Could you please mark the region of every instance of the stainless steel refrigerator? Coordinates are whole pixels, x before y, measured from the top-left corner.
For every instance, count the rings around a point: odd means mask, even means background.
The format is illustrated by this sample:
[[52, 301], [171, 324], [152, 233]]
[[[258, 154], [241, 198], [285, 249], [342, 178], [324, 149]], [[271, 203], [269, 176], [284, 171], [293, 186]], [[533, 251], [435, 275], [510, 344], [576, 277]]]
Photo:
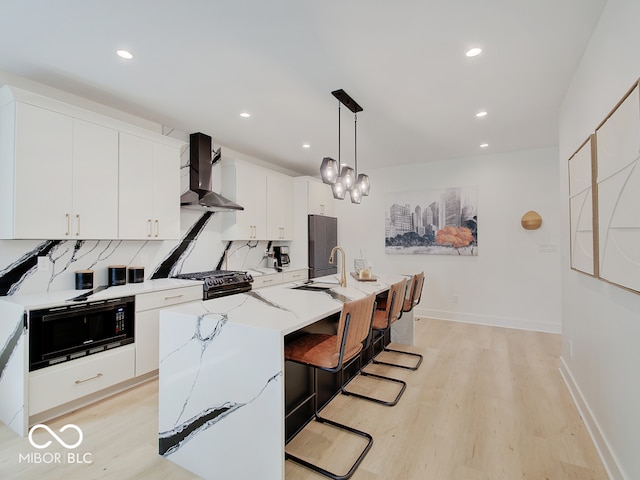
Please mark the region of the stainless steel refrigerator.
[[309, 278], [314, 278], [337, 273], [337, 261], [333, 265], [329, 263], [329, 258], [332, 248], [337, 245], [337, 218], [320, 215], [308, 215], [308, 252]]

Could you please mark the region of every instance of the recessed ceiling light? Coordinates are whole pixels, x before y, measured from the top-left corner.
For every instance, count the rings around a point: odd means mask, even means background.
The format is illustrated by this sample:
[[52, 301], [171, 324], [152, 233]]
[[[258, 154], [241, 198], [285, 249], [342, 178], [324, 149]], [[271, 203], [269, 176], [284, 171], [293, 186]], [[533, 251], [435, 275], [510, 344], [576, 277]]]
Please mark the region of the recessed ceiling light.
[[480, 118], [484, 117], [489, 113], [486, 111], [478, 111], [480, 112], [476, 113], [476, 117]]
[[481, 146], [479, 147], [483, 148], [487, 148], [489, 145], [488, 143], [484, 143], [479, 145]]
[[118, 56], [122, 57], [121, 58], [129, 60], [133, 58], [133, 56], [129, 51], [125, 50], [119, 50], [116, 52]]
[[466, 52], [466, 56], [469, 57], [474, 57], [478, 55], [482, 52], [482, 49], [477, 47], [475, 47], [470, 49]]
[[310, 144], [306, 143], [302, 145], [302, 148], [307, 149], [311, 148], [310, 147]]
[[242, 112], [241, 114], [240, 112], [240, 116], [244, 118], [248, 118], [250, 117], [250, 113], [246, 112]]

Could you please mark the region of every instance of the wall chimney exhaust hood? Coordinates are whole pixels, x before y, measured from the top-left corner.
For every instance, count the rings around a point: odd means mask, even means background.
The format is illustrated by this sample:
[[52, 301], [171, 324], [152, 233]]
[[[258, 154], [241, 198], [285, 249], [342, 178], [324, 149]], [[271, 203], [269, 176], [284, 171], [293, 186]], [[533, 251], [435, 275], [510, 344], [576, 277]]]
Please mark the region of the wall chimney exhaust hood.
[[221, 153], [219, 148], [212, 156], [212, 141], [210, 136], [202, 133], [194, 133], [190, 135], [190, 189], [181, 196], [181, 206], [185, 208], [212, 211], [233, 211], [244, 210], [243, 207], [211, 190], [211, 184], [212, 168], [221, 158]]

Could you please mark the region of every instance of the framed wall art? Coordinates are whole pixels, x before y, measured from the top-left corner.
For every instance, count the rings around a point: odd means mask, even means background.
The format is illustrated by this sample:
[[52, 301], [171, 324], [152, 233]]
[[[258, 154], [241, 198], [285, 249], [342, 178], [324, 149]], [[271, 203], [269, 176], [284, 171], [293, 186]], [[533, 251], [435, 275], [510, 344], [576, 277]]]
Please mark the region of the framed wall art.
[[421, 254], [478, 256], [477, 187], [450, 187], [419, 191], [390, 193], [386, 195], [385, 216], [385, 253], [396, 254]]
[[570, 261], [572, 269], [597, 277], [597, 245], [598, 241], [596, 232], [597, 218], [593, 218], [596, 212], [597, 190], [595, 186], [596, 151], [594, 147], [595, 135], [591, 135], [568, 160], [569, 180], [570, 245]]
[[599, 277], [604, 280], [636, 292], [640, 292], [640, 217], [640, 96], [637, 82], [596, 130], [597, 168], [597, 198]]

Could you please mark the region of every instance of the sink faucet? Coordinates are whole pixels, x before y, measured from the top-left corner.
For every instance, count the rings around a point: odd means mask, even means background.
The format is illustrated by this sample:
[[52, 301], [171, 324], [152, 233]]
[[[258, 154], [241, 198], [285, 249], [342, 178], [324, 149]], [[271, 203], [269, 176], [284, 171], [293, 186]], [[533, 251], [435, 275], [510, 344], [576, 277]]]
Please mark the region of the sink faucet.
[[341, 287], [347, 287], [346, 272], [346, 255], [343, 248], [339, 246], [335, 246], [331, 251], [329, 259], [329, 263], [334, 264], [334, 254], [336, 250], [340, 251], [342, 255], [342, 264], [340, 284]]

